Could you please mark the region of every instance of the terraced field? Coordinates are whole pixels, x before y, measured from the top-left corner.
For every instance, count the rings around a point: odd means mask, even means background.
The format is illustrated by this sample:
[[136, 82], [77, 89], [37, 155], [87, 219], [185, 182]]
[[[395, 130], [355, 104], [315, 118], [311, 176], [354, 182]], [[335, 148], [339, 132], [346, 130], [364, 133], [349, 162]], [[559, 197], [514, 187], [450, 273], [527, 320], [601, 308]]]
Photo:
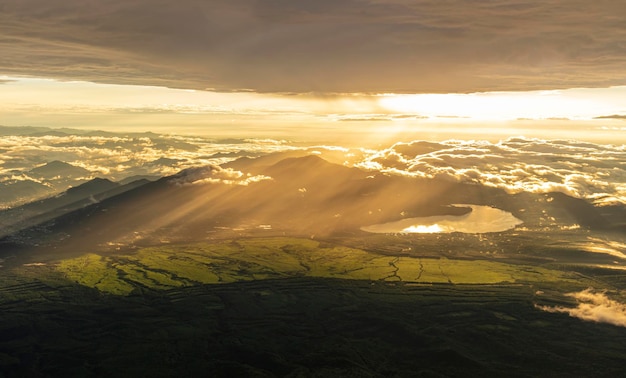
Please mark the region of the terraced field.
[[520, 283], [548, 283], [553, 282], [584, 286], [579, 275], [562, 271], [527, 265], [516, 265], [484, 260], [457, 260], [445, 258], [428, 258], [382, 255], [358, 249], [322, 243], [308, 239], [286, 238], [258, 238], [221, 241], [223, 242], [164, 246], [145, 248], [126, 254], [86, 254], [82, 256], [53, 263], [55, 270], [63, 274], [71, 281], [112, 294], [130, 294], [135, 288], [168, 289], [203, 284], [297, 277], [312, 277], [397, 282], [469, 284]]
[[623, 288], [624, 276], [596, 268], [574, 270], [571, 266], [514, 264], [484, 259], [462, 259], [393, 255], [389, 251], [364, 250], [310, 239], [279, 237], [230, 239], [217, 242], [147, 247], [125, 252], [86, 253], [77, 257], [22, 264], [4, 268], [0, 280], [0, 377], [48, 376], [79, 377], [123, 376], [128, 377], [215, 376], [291, 377], [488, 376], [621, 376], [626, 365], [626, 327], [583, 321], [565, 314], [540, 311], [541, 306], [575, 308], [577, 299], [563, 294], [591, 288], [610, 289], [614, 299]]

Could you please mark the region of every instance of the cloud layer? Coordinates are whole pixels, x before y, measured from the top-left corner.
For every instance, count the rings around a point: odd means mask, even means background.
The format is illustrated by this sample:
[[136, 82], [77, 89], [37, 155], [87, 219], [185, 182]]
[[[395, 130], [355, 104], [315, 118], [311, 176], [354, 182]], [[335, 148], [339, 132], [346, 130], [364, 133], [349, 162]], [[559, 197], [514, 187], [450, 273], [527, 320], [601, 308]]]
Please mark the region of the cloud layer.
[[615, 1], [502, 0], [485, 2], [418, 0], [322, 0], [313, 2], [305, 0], [218, 0], [214, 1], [116, 0], [102, 2], [70, 0], [61, 3], [41, 0], [4, 0], [0, 6], [0, 74], [19, 74], [103, 82], [144, 84], [201, 89], [212, 88], [225, 91], [248, 89], [261, 92], [464, 92], [496, 90], [520, 90], [563, 87], [587, 87], [626, 84], [623, 71], [626, 60], [626, 3]]
[[[151, 133], [141, 133], [129, 134], [61, 129], [56, 130], [44, 128], [0, 128], [0, 208], [59, 192], [95, 177], [107, 178], [115, 181], [147, 176], [158, 177], [176, 174], [182, 170], [219, 164], [244, 156], [252, 157], [271, 152], [289, 150], [295, 148], [275, 140], [232, 139], [216, 140], [203, 138], [159, 135]], [[42, 177], [36, 169], [54, 161], [68, 163], [85, 173], [69, 177]], [[243, 176], [240, 172], [224, 170], [220, 168], [216, 175], [204, 179], [243, 185], [264, 177]]]
[[[51, 182], [34, 174], [32, 169], [53, 161], [61, 161], [87, 170], [91, 175], [78, 175], [83, 179], [98, 177], [120, 180], [133, 176], [159, 176], [172, 175], [189, 168], [216, 166], [243, 156], [253, 157], [280, 151], [301, 150], [300, 154], [315, 153], [332, 162], [390, 174], [475, 183], [504, 189], [511, 193], [526, 192], [543, 193], [562, 192], [575, 197], [584, 198], [599, 205], [626, 204], [626, 145], [609, 145], [563, 140], [547, 140], [516, 137], [497, 142], [452, 140], [437, 142], [418, 141], [397, 143], [387, 148], [369, 149], [322, 146], [315, 147], [268, 139], [214, 139], [145, 133], [128, 134], [60, 129], [34, 128], [0, 128], [0, 161], [0, 188], [22, 182], [20, 188], [27, 183], [38, 192], [48, 192], [65, 188], [51, 188]], [[244, 176], [240, 172], [209, 168], [205, 175], [187, 181], [225, 182], [242, 185], [265, 177]]]
[[576, 197], [589, 199], [599, 204], [626, 203], [626, 145], [616, 146], [564, 140], [547, 140], [523, 138], [519, 137], [493, 143], [485, 141], [457, 141], [453, 140], [435, 143], [420, 141], [405, 143], [398, 143], [386, 149], [372, 152], [357, 165], [366, 168], [415, 177], [441, 178], [465, 182], [472, 182], [504, 189], [512, 193], [525, 191], [538, 193], [561, 192]]

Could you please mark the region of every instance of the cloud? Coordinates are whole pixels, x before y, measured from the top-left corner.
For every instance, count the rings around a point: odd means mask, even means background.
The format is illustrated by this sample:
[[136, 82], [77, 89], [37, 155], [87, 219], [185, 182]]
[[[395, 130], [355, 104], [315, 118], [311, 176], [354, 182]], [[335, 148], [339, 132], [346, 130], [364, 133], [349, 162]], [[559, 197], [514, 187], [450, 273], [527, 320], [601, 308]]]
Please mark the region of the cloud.
[[[556, 191], [583, 198], [600, 205], [626, 203], [626, 147], [565, 140], [543, 140], [518, 137], [496, 142], [451, 140], [439, 142], [416, 141], [397, 143], [387, 148], [351, 150], [334, 146], [315, 146], [310, 151], [317, 151], [325, 159], [337, 163], [390, 174], [473, 183], [500, 188], [512, 193], [526, 192], [545, 193]], [[166, 176], [191, 168], [222, 164], [242, 156], [258, 156], [273, 152], [308, 149], [303, 145], [293, 145], [285, 141], [269, 139], [229, 139], [219, 140], [171, 135], [106, 133], [47, 129], [28, 135], [19, 135], [19, 130], [13, 130], [13, 134], [0, 137], [0, 181], [22, 176], [30, 178], [27, 172], [34, 167], [57, 160], [87, 169], [94, 176], [117, 180], [137, 175]], [[208, 179], [230, 180], [239, 183], [249, 183], [262, 177], [234, 177], [219, 175]]]
[[0, 13], [0, 74], [27, 75], [126, 84], [141, 84], [227, 91], [347, 93], [362, 92], [463, 92], [604, 86], [626, 84], [622, 69], [626, 61], [626, 47], [621, 43], [626, 37], [626, 3], [604, 1], [601, 5], [583, 0], [502, 0], [486, 2], [419, 0], [321, 0], [313, 2], [305, 0], [217, 0], [206, 3], [190, 0], [173, 2], [162, 0], [114, 0], [98, 3], [68, 0], [61, 3], [41, 0], [5, 0]]
[[569, 308], [561, 306], [549, 307], [551, 306], [537, 306], [540, 310], [556, 313], [566, 313], [573, 317], [588, 321], [611, 324], [622, 327], [626, 327], [626, 304], [620, 302], [609, 298], [605, 292], [595, 293], [593, 289], [589, 288], [580, 292], [566, 294], [570, 297], [575, 298], [578, 303], [577, 307], [573, 308]]
[[387, 116], [379, 116], [381, 117], [375, 116], [371, 117], [365, 116], [360, 116], [358, 117], [343, 117], [338, 119], [339, 121], [344, 122], [378, 122], [382, 121], [383, 122], [387, 122], [392, 121], [392, 118]]
[[398, 143], [386, 149], [372, 152], [355, 165], [362, 168], [415, 177], [438, 178], [452, 181], [477, 183], [504, 189], [511, 193], [516, 193], [524, 191], [537, 193], [562, 192], [575, 197], [586, 198], [598, 204], [626, 203], [626, 147], [562, 140], [546, 140], [522, 138], [512, 138], [495, 143], [485, 141], [458, 141], [452, 140], [436, 143], [417, 141], [409, 143]]
[[[18, 182], [31, 182], [45, 186], [51, 186], [51, 181], [41, 178], [35, 178], [28, 172], [33, 168], [54, 160], [62, 161], [88, 170], [93, 177], [101, 177], [116, 181], [135, 176], [162, 176], [173, 175], [185, 169], [222, 164], [242, 156], [258, 156], [273, 152], [305, 148], [287, 145], [285, 141], [269, 139], [235, 139], [217, 140], [198, 137], [192, 137], [146, 133], [134, 134], [91, 132], [81, 130], [37, 128], [0, 128], [5, 134], [0, 140], [0, 150], [2, 154], [0, 161], [0, 182], [5, 193], [0, 197], [0, 208], [15, 203], [15, 196], [8, 196], [10, 189], [7, 185]], [[205, 177], [209, 183], [211, 179], [225, 183], [245, 185], [268, 178], [261, 176], [251, 176], [219, 168], [219, 174]], [[34, 192], [31, 198], [23, 189], [19, 199], [31, 200], [42, 194], [49, 195], [52, 190]]]
[[626, 115], [621, 115], [616, 114], [612, 115], [600, 116], [593, 118], [596, 119], [615, 119], [626, 120]]
[[415, 120], [426, 119], [429, 117], [413, 114], [360, 114], [356, 115], [352, 114], [353, 115], [335, 115], [329, 116], [330, 119], [342, 122], [368, 122], [372, 121], [377, 122], [381, 121], [386, 122], [394, 121]]
[[237, 185], [246, 186], [252, 183], [268, 180], [272, 180], [272, 178], [264, 175], [256, 175], [244, 174], [231, 168], [222, 168], [216, 165], [205, 166], [190, 168], [178, 173], [171, 178], [169, 182], [178, 186], [216, 184]]

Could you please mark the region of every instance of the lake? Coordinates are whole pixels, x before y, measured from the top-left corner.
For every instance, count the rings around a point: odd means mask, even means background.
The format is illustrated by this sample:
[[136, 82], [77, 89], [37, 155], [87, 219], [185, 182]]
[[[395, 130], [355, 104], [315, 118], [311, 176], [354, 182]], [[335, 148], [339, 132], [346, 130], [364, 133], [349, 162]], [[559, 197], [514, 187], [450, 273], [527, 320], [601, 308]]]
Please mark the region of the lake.
[[511, 229], [524, 222], [508, 212], [488, 206], [461, 204], [455, 204], [454, 207], [466, 207], [471, 208], [471, 212], [458, 216], [450, 215], [408, 218], [396, 221], [362, 227], [361, 230], [373, 233], [451, 233], [455, 232], [468, 233], [478, 233], [501, 232]]

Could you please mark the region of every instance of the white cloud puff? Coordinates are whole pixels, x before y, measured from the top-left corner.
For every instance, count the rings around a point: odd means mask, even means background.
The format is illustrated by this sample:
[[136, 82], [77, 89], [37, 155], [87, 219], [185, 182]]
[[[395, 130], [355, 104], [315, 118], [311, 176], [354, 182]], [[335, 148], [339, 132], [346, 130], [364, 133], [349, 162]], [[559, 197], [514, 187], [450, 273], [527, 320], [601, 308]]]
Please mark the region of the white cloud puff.
[[[135, 176], [149, 176], [158, 177], [172, 175], [183, 170], [198, 167], [218, 165], [242, 156], [257, 156], [277, 151], [296, 149], [296, 147], [286, 145], [283, 141], [246, 139], [213, 140], [205, 138], [149, 134], [123, 134], [64, 129], [28, 128], [8, 128], [0, 126], [0, 149], [2, 156], [0, 163], [0, 183], [23, 181], [33, 182], [50, 187], [50, 182], [32, 176], [28, 170], [54, 160], [61, 161], [88, 170], [93, 177], [101, 177], [116, 181]], [[245, 185], [267, 179], [263, 176], [246, 176], [239, 172], [219, 169], [219, 175], [204, 178], [218, 182]], [[49, 191], [45, 192], [39, 191], [30, 196], [23, 190], [19, 197], [21, 202], [35, 199], [42, 195], [51, 195]], [[0, 199], [0, 207], [12, 206], [16, 204], [12, 196], [3, 195]], [[67, 186], [60, 188], [54, 185], [55, 190], [65, 190]], [[11, 189], [5, 185], [2, 189], [6, 192]], [[79, 185], [79, 181], [70, 185]]]
[[214, 165], [199, 167], [187, 169], [175, 175], [170, 179], [170, 183], [180, 186], [192, 185], [213, 184], [239, 185], [246, 186], [252, 183], [273, 179], [271, 177], [263, 175], [246, 175], [239, 171], [234, 170], [231, 168], [224, 168]]
[[356, 165], [365, 169], [375, 169], [390, 173], [419, 177], [441, 178], [455, 181], [476, 183], [501, 188], [513, 193], [525, 191], [538, 193], [561, 192], [576, 197], [589, 199], [598, 204], [626, 203], [626, 147], [562, 140], [547, 140], [520, 138], [511, 138], [497, 143], [482, 141], [446, 141], [437, 143], [417, 142], [396, 144], [387, 149], [373, 152]]
[[583, 320], [611, 324], [622, 327], [626, 327], [626, 304], [609, 298], [605, 292], [596, 293], [593, 289], [589, 288], [580, 292], [566, 294], [569, 296], [575, 298], [578, 303], [577, 307], [573, 308], [569, 308], [561, 306], [549, 307], [551, 306], [537, 306], [542, 310], [555, 313], [566, 313], [573, 317], [579, 318]]

